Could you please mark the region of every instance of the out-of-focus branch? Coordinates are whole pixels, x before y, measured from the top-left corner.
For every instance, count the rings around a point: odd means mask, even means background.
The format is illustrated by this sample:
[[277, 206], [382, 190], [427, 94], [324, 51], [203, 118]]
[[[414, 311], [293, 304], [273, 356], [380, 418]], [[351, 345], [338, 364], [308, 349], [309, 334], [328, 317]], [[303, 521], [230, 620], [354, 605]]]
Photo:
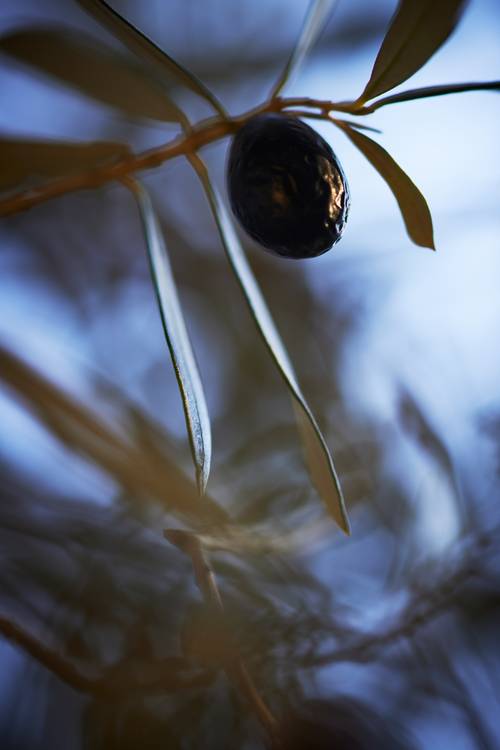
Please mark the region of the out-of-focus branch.
[[0, 634], [12, 643], [18, 646], [61, 680], [69, 686], [81, 692], [92, 692], [96, 689], [97, 681], [82, 674], [71, 664], [62, 658], [54, 651], [48, 648], [28, 633], [6, 618], [0, 616]]
[[154, 664], [152, 669], [145, 670], [129, 667], [126, 663], [117, 665], [111, 668], [101, 677], [93, 678], [83, 674], [68, 661], [39, 641], [16, 624], [4, 617], [0, 617], [0, 635], [33, 658], [68, 686], [80, 692], [111, 697], [116, 697], [136, 691], [142, 691], [147, 693], [158, 692], [167, 692], [184, 688], [190, 688], [208, 685], [213, 679], [213, 675], [204, 669], [193, 672], [191, 668], [187, 674], [188, 665], [185, 659], [177, 657], [166, 658]]
[[369, 635], [352, 635], [350, 644], [344, 647], [337, 647], [307, 660], [307, 668], [342, 662], [366, 662], [374, 660], [383, 650], [395, 645], [401, 640], [412, 638], [418, 630], [430, 623], [453, 605], [459, 593], [468, 582], [479, 574], [481, 560], [487, 549], [494, 542], [495, 530], [491, 534], [483, 535], [471, 541], [471, 548], [462, 563], [431, 587], [416, 589], [410, 600], [399, 614], [393, 626]]
[[[227, 656], [222, 665], [228, 678], [245, 698], [268, 735], [273, 748], [279, 748], [280, 744], [278, 732], [278, 722], [262, 699], [242, 659], [232, 644], [228, 644]], [[197, 584], [204, 597], [205, 602], [223, 617], [224, 611], [220, 594], [213, 571], [199, 539], [195, 534], [186, 531], [169, 529], [164, 532], [165, 538], [180, 549], [191, 558]]]

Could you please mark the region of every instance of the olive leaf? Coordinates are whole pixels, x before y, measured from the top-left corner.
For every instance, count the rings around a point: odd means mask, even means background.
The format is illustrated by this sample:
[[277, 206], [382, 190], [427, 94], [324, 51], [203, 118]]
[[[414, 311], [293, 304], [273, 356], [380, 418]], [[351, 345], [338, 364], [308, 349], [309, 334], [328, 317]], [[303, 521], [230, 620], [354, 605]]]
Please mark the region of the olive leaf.
[[126, 144], [102, 141], [85, 143], [59, 141], [55, 140], [32, 140], [0, 138], [0, 190], [16, 187], [28, 181], [35, 185], [48, 180], [95, 168], [125, 157], [132, 154]]
[[294, 48], [284, 68], [271, 93], [271, 99], [278, 95], [285, 85], [298, 71], [320, 34], [324, 27], [326, 20], [337, 0], [311, 0], [300, 35]]
[[182, 400], [192, 455], [195, 466], [198, 487], [200, 494], [204, 493], [209, 476], [211, 459], [211, 432], [209, 416], [202, 384], [194, 355], [186, 328], [164, 239], [149, 195], [138, 181], [127, 178], [122, 181], [130, 189], [137, 201], [143, 225], [151, 271], [154, 284], [165, 336], [172, 360]]
[[340, 483], [328, 448], [318, 425], [299, 386], [292, 366], [263, 296], [247, 260], [228, 212], [218, 192], [212, 183], [204, 164], [198, 156], [193, 154], [189, 158], [202, 183], [215, 219], [224, 249], [232, 269], [240, 286], [258, 330], [289, 390], [303, 443], [306, 460], [313, 481], [329, 512], [344, 532], [349, 533], [349, 522]]
[[222, 117], [227, 118], [225, 109], [212, 92], [194, 75], [157, 46], [150, 39], [112, 8], [103, 0], [76, 0], [76, 2], [96, 20], [138, 56], [154, 68], [162, 81], [175, 80], [206, 100]]
[[397, 200], [408, 234], [414, 243], [420, 246], [435, 249], [434, 243], [432, 219], [426, 200], [416, 186], [385, 149], [366, 135], [339, 120], [334, 122], [363, 154], [386, 182]]
[[163, 121], [181, 122], [183, 118], [182, 112], [166, 94], [163, 88], [153, 80], [134, 61], [96, 41], [88, 35], [61, 27], [37, 27], [16, 31], [0, 38], [0, 51], [9, 56], [77, 89], [84, 94], [135, 117], [146, 117]]
[[452, 84], [437, 85], [409, 90], [396, 94], [385, 97], [376, 101], [364, 108], [364, 113], [368, 114], [380, 108], [389, 104], [398, 103], [439, 96], [450, 94], [477, 91], [500, 91], [500, 81], [488, 81], [486, 82], [475, 82]]
[[351, 120], [335, 118], [330, 116], [329, 120], [335, 124], [340, 123], [344, 123], [355, 129], [380, 134], [383, 132], [380, 129], [362, 124], [355, 120]]
[[377, 57], [369, 80], [357, 103], [361, 105], [367, 101], [390, 90], [405, 81], [421, 68], [448, 38], [456, 26], [467, 0], [400, 0]]

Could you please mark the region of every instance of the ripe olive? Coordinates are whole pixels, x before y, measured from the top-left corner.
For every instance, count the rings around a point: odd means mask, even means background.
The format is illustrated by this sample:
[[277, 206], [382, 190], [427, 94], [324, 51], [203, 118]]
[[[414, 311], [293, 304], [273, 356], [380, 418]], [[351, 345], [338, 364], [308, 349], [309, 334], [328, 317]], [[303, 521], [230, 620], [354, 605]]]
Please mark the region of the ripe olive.
[[292, 258], [307, 258], [319, 256], [332, 247], [341, 237], [347, 220], [349, 205], [349, 190], [343, 171], [331, 147], [316, 131], [296, 118], [280, 114], [262, 114], [249, 119], [236, 135], [230, 150], [228, 168], [228, 191], [232, 209], [248, 234], [266, 248], [281, 256]]

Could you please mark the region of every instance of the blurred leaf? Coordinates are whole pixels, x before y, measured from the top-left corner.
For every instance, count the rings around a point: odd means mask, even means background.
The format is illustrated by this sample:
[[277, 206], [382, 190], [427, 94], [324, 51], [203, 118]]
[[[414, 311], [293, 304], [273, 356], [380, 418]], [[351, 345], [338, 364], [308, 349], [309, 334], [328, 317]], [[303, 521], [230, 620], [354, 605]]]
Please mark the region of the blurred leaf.
[[227, 117], [224, 108], [211, 91], [194, 75], [157, 46], [151, 40], [102, 0], [75, 0], [78, 4], [133, 52], [155, 68], [161, 81], [169, 80], [173, 76], [175, 80], [205, 99], [223, 118]]
[[[243, 81], [267, 78], [281, 69], [290, 52], [290, 46], [285, 39], [281, 40], [275, 35], [269, 37], [260, 39], [257, 48], [254, 44], [244, 49], [239, 45], [228, 45], [218, 50], [218, 54], [200, 57], [195, 48], [187, 50], [184, 59], [188, 61], [193, 70], [199, 70], [205, 81], [209, 81], [210, 85], [239, 87]], [[354, 13], [347, 15], [339, 15], [335, 24], [327, 23], [309, 53], [308, 58], [328, 55], [355, 50], [360, 51], [381, 38], [387, 26], [387, 19], [383, 12], [384, 6], [373, 3], [363, 9], [363, 13]], [[305, 1], [302, 5], [306, 7]]]
[[92, 142], [88, 143], [64, 142], [53, 140], [44, 140], [36, 141], [17, 139], [0, 138], [0, 190], [16, 186], [28, 179], [40, 182], [99, 167], [105, 163], [128, 157], [131, 153], [127, 145], [113, 142]]
[[128, 180], [123, 182], [129, 187], [137, 201], [143, 225], [151, 270], [164, 331], [181, 394], [193, 460], [196, 470], [197, 483], [200, 494], [204, 493], [209, 476], [211, 459], [211, 434], [210, 421], [203, 388], [189, 337], [187, 332], [165, 243], [150, 197], [140, 183], [135, 180]]
[[76, 33], [68, 28], [27, 28], [0, 38], [0, 51], [57, 79], [89, 96], [135, 117], [147, 117], [168, 122], [181, 122], [183, 118], [182, 112], [167, 96], [163, 88], [133, 61], [81, 32]]
[[398, 416], [403, 432], [412, 437], [419, 448], [436, 463], [444, 475], [448, 478], [458, 497], [459, 489], [456, 482], [454, 469], [450, 454], [444, 441], [424, 412], [423, 408], [418, 404], [413, 394], [405, 387], [401, 385], [397, 404]]
[[398, 203], [408, 234], [416, 245], [435, 249], [434, 243], [432, 219], [426, 200], [413, 182], [399, 166], [384, 148], [370, 138], [345, 124], [336, 123], [353, 143], [364, 155], [385, 181], [393, 193]]
[[288, 356], [262, 294], [249, 265], [236, 233], [231, 219], [221, 198], [213, 185], [203, 162], [197, 156], [192, 156], [191, 161], [203, 184], [216, 222], [226, 254], [246, 300], [258, 329], [272, 357], [290, 392], [301, 436], [310, 473], [314, 483], [328, 510], [338, 524], [345, 532], [349, 534], [349, 524], [341, 488], [329, 450], [317, 423], [301, 391]]
[[448, 38], [457, 24], [467, 0], [400, 0], [396, 13], [393, 17], [375, 62], [370, 79], [358, 101], [362, 103], [388, 91], [406, 80], [421, 68]]
[[93, 410], [84, 405], [35, 370], [28, 364], [0, 344], [0, 381], [19, 394], [37, 416], [41, 423], [67, 448], [84, 457], [101, 468], [119, 484], [138, 503], [145, 500], [158, 502], [172, 511], [187, 515], [192, 520], [215, 526], [228, 521], [227, 514], [209, 496], [200, 505], [192, 484], [178, 467], [174, 458], [168, 454], [164, 443], [161, 462], [155, 454], [145, 453], [129, 441], [129, 436], [112, 428]]
[[500, 81], [489, 81], [487, 82], [477, 82], [431, 86], [417, 89], [413, 89], [389, 96], [376, 101], [366, 108], [370, 112], [374, 111], [389, 104], [416, 100], [422, 98], [426, 98], [456, 93], [485, 90], [489, 90], [500, 91]]
[[272, 91], [271, 97], [276, 97], [291, 78], [296, 75], [324, 27], [327, 17], [337, 0], [311, 0], [309, 8], [298, 40], [283, 70]]

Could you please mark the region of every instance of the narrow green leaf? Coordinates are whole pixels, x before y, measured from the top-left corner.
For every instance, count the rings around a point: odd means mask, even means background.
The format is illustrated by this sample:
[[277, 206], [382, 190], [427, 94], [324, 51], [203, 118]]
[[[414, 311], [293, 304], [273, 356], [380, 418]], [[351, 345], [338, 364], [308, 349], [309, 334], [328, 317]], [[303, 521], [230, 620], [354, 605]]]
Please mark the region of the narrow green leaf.
[[386, 182], [397, 200], [408, 234], [414, 243], [420, 246], [435, 249], [434, 243], [432, 219], [426, 200], [416, 186], [383, 147], [364, 134], [338, 121], [337, 124], [352, 142], [363, 154]]
[[255, 321], [257, 328], [290, 392], [304, 447], [305, 456], [312, 479], [328, 510], [338, 524], [345, 532], [349, 534], [349, 523], [341, 488], [331, 456], [323, 436], [299, 386], [292, 366], [263, 296], [250, 267], [235, 231], [234, 225], [220, 196], [211, 181], [205, 166], [198, 156], [192, 155], [190, 160], [201, 180], [214, 216], [227, 257]]
[[48, 180], [99, 167], [106, 163], [132, 155], [127, 145], [113, 142], [92, 142], [88, 143], [64, 142], [53, 140], [29, 140], [0, 138], [0, 190], [12, 188], [27, 182], [34, 187]]
[[204, 494], [209, 475], [211, 459], [211, 432], [209, 416], [202, 384], [194, 355], [186, 328], [166, 247], [161, 230], [148, 193], [137, 180], [127, 179], [123, 182], [133, 193], [137, 201], [143, 225], [151, 271], [165, 335], [181, 394], [193, 460], [195, 465], [199, 493]]
[[82, 33], [59, 27], [42, 28], [38, 27], [14, 32], [0, 39], [0, 51], [78, 90], [84, 94], [135, 117], [144, 117], [165, 121], [183, 122], [183, 114], [160, 85], [133, 61]]
[[222, 105], [211, 91], [194, 75], [157, 46], [152, 41], [112, 8], [103, 0], [75, 0], [78, 4], [113, 35], [126, 45], [129, 49], [155, 69], [162, 81], [170, 81], [173, 76], [177, 83], [181, 84], [206, 100], [222, 117], [226, 118], [227, 114]]
[[320, 34], [331, 11], [337, 0], [311, 0], [300, 35], [294, 48], [284, 68], [271, 93], [271, 98], [276, 97], [291, 78], [296, 75]]
[[400, 0], [375, 62], [370, 79], [357, 102], [363, 103], [392, 89], [406, 80], [419, 70], [441, 46], [455, 29], [467, 0]]
[[438, 85], [409, 90], [380, 99], [374, 102], [366, 108], [370, 113], [389, 104], [411, 101], [423, 98], [428, 98], [450, 94], [477, 91], [500, 91], [500, 81], [490, 81], [486, 82], [473, 82], [467, 83]]

